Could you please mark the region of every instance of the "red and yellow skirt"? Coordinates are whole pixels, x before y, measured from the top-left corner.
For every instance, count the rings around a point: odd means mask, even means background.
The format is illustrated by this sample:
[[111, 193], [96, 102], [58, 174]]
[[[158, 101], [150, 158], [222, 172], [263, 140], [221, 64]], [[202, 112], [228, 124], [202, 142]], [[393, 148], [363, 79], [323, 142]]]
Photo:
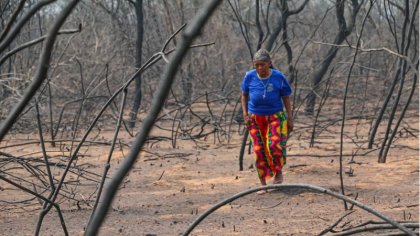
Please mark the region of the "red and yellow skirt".
[[249, 129], [249, 134], [253, 145], [255, 160], [255, 166], [258, 172], [259, 179], [267, 179], [273, 177], [276, 173], [281, 171], [286, 162], [286, 145], [288, 132], [287, 127], [287, 118], [285, 112], [280, 112], [275, 114], [266, 116], [250, 114], [251, 122]]

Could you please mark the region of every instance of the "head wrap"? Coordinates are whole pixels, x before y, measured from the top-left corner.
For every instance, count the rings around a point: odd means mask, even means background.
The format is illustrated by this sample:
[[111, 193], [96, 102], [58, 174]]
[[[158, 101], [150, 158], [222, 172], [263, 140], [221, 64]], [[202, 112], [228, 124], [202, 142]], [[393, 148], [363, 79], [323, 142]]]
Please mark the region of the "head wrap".
[[254, 55], [254, 61], [269, 61], [271, 60], [269, 52], [265, 49], [261, 49], [257, 51]]

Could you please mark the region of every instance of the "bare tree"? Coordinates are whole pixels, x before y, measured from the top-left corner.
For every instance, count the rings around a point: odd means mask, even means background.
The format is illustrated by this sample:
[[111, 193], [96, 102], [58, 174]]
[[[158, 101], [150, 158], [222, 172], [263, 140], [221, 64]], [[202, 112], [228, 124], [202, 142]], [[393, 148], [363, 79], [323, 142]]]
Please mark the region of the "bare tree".
[[[143, 0], [135, 0], [134, 4], [137, 24], [136, 30], [137, 34], [136, 33], [135, 54], [135, 67], [139, 69], [142, 64], [142, 59], [143, 49], [142, 51], [143, 43], [144, 29], [143, 4]], [[141, 104], [142, 94], [142, 79], [140, 73], [135, 81], [135, 95], [133, 100], [133, 104], [130, 112], [130, 116], [128, 124], [129, 128], [133, 128], [137, 119], [137, 114]]]
[[[376, 134], [377, 129], [383, 117], [385, 109], [388, 105], [398, 80], [399, 82], [399, 89], [395, 97], [391, 113], [389, 118], [384, 140], [383, 140], [380, 153], [379, 152], [378, 162], [385, 163], [389, 148], [392, 144], [393, 139], [399, 127], [401, 121], [411, 100], [417, 80], [417, 75], [414, 75], [413, 82], [413, 86], [405, 107], [402, 112], [400, 119], [391, 131], [391, 127], [398, 108], [400, 107], [399, 103], [402, 95], [406, 77], [409, 71], [407, 61], [400, 57], [398, 60], [399, 67], [395, 75], [394, 81], [384, 102], [375, 122], [370, 136], [369, 145], [371, 149], [373, 140]], [[404, 18], [404, 22], [401, 31], [401, 37], [400, 46], [398, 47], [399, 53], [407, 57], [410, 57], [410, 45], [415, 44], [415, 26], [414, 22], [418, 13], [419, 1], [417, 0], [413, 9], [410, 13], [410, 1], [405, 1], [402, 11]], [[414, 53], [412, 60], [417, 60], [417, 66], [412, 69], [418, 68], [418, 53]], [[398, 41], [397, 36], [395, 39], [397, 44]], [[387, 21], [392, 21], [389, 17]]]
[[[71, 11], [78, 2], [77, 0], [74, 0], [62, 14], [58, 19], [56, 23], [50, 30], [47, 35], [46, 40], [39, 62], [38, 66], [37, 71], [32, 82], [30, 86], [26, 92], [23, 98], [14, 108], [10, 113], [6, 120], [1, 124], [0, 131], [0, 141], [2, 140], [29, 101], [34, 95], [45, 79], [48, 71], [48, 65], [50, 62], [52, 51], [53, 46], [57, 36], [58, 31]], [[0, 42], [0, 54], [10, 43], [19, 31], [21, 29], [21, 25], [25, 23], [28, 19], [34, 15], [37, 10], [43, 6], [52, 2], [53, 1], [45, 1], [39, 3], [30, 10], [27, 14], [22, 17], [22, 19], [10, 33], [5, 37], [4, 41]]]
[[[253, 52], [258, 48], [267, 47], [273, 52], [277, 68], [286, 68], [290, 80], [294, 80], [294, 108], [297, 127], [292, 137], [303, 143], [310, 140], [310, 146], [322, 146], [323, 136], [341, 137], [340, 148], [356, 147], [351, 153], [325, 153], [330, 157], [340, 157], [340, 172], [346, 166], [345, 158], [361, 158], [367, 153], [377, 151], [382, 159], [394, 146], [395, 138], [404, 133], [416, 136], [417, 128], [411, 128], [406, 119], [418, 113], [416, 93], [418, 93], [418, 0], [396, 1], [344, 1], [286, 1], [238, 0], [210, 2], [206, 4], [223, 4], [203, 26], [214, 7], [204, 14], [199, 27], [190, 21], [200, 8], [197, 1], [87, 0], [80, 4], [75, 1], [40, 0], [36, 1], [7, 1], [0, 1], [0, 86], [4, 89], [0, 101], [0, 179], [9, 186], [27, 194], [26, 203], [32, 203], [32, 209], [41, 210], [36, 230], [40, 234], [44, 224], [43, 219], [52, 209], [56, 211], [64, 232], [80, 231], [80, 225], [74, 226], [64, 221], [63, 202], [74, 203], [74, 207], [92, 209], [87, 234], [97, 232], [121, 183], [142, 150], [161, 159], [171, 154], [153, 153], [154, 143], [162, 142], [177, 150], [185, 140], [200, 149], [206, 149], [209, 142], [224, 144], [231, 142], [233, 135], [243, 135], [244, 127], [234, 120], [238, 109], [238, 93], [243, 71], [249, 70]], [[104, 165], [102, 174], [81, 165], [82, 158], [92, 153], [90, 149], [94, 145], [108, 148], [107, 160], [93, 165]], [[315, 91], [326, 86], [315, 117], [300, 116], [307, 100], [308, 87]], [[130, 147], [130, 152], [117, 175], [108, 176], [115, 164], [115, 150]], [[26, 147], [35, 144], [40, 146], [27, 156], [4, 151], [12, 145]], [[345, 122], [357, 119], [359, 126], [354, 130], [343, 129]], [[146, 115], [137, 134], [132, 130], [139, 115]], [[32, 141], [15, 140], [22, 132], [35, 137]], [[361, 153], [368, 141], [377, 146], [365, 153]], [[148, 136], [151, 128], [163, 131], [159, 136]], [[369, 139], [365, 136], [368, 124], [373, 124]], [[362, 24], [357, 15], [369, 12]], [[124, 131], [130, 135], [127, 142], [120, 136]], [[80, 184], [71, 186], [72, 177], [80, 180]], [[89, 197], [85, 199], [74, 197], [77, 192]], [[338, 22], [338, 34], [335, 27], [331, 27], [331, 22]], [[192, 42], [196, 43], [193, 50], [186, 50]], [[242, 157], [245, 150], [246, 137], [242, 147]], [[72, 10], [64, 7], [77, 4]], [[65, 12], [74, 14], [57, 17]], [[112, 138], [103, 132], [113, 132]], [[51, 152], [63, 154], [52, 157]], [[336, 15], [330, 13], [335, 6]], [[342, 194], [346, 187], [342, 181]], [[24, 203], [13, 202], [19, 207]], [[315, 152], [312, 156], [324, 156]], [[319, 54], [323, 61], [319, 65]], [[341, 122], [341, 132], [337, 132]], [[367, 6], [373, 2], [372, 9]]]
[[131, 168], [137, 158], [138, 154], [144, 143], [148, 134], [149, 133], [162, 106], [173, 81], [174, 75], [194, 38], [196, 37], [206, 22], [213, 12], [222, 1], [214, 1], [208, 2], [201, 12], [193, 20], [190, 26], [188, 27], [183, 35], [183, 39], [180, 44], [174, 55], [167, 66], [157, 94], [154, 100], [153, 107], [148, 116], [143, 124], [141, 135], [139, 135], [129, 154], [122, 164], [121, 167], [112, 180], [104, 193], [104, 199], [97, 211], [94, 215], [92, 220], [86, 230], [85, 235], [96, 235], [102, 223], [114, 197], [123, 179]]
[[[336, 0], [335, 4], [336, 10], [336, 14], [338, 27], [338, 31], [333, 43], [333, 45], [340, 45], [352, 32], [355, 26], [357, 15], [364, 1], [355, 0], [351, 0], [351, 13], [347, 22], [345, 15], [346, 0]], [[311, 79], [312, 83], [312, 90], [308, 95], [305, 109], [305, 113], [312, 114], [314, 110], [316, 97], [316, 92], [323, 77], [327, 71], [340, 48], [336, 46], [332, 46], [323, 58], [318, 69], [316, 70]]]
[[288, 1], [284, 0], [280, 2], [279, 7], [281, 11], [281, 16], [280, 16], [277, 24], [274, 29], [273, 33], [269, 35], [265, 48], [270, 51], [273, 49], [273, 46], [279, 35], [282, 31], [281, 39], [285, 49], [287, 53], [288, 76], [288, 80], [292, 83], [294, 82], [296, 74], [295, 69], [292, 62], [293, 58], [293, 52], [291, 46], [289, 42], [290, 41], [287, 28], [289, 23], [287, 21], [290, 16], [299, 14], [303, 10], [307, 4], [309, 0], [306, 0], [299, 6], [294, 10], [290, 10], [288, 5]]

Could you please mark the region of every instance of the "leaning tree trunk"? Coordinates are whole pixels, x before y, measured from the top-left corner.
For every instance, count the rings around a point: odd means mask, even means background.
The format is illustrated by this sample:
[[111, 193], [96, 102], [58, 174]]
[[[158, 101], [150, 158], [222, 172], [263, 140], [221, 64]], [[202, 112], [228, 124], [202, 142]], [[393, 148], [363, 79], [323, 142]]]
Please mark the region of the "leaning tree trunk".
[[[144, 29], [143, 4], [143, 0], [136, 0], [135, 5], [135, 9], [137, 20], [137, 29], [136, 52], [136, 60], [135, 64], [136, 68], [140, 67], [142, 63], [142, 45], [144, 33]], [[135, 80], [135, 94], [134, 98], [133, 105], [130, 112], [130, 119], [128, 123], [128, 127], [133, 128], [137, 119], [137, 114], [141, 104], [142, 95], [141, 82], [141, 76], [140, 72]]]
[[[348, 27], [346, 21], [344, 14], [345, 14], [345, 0], [336, 0], [336, 8], [337, 20], [339, 28], [339, 31], [334, 41], [333, 45], [338, 45], [342, 43], [351, 33], [354, 27], [356, 17], [362, 3], [359, 4], [357, 0], [352, 0], [352, 12], [350, 20]], [[312, 78], [313, 85], [312, 90], [309, 94], [307, 100], [305, 111], [308, 114], [313, 114], [315, 103], [316, 97], [315, 93], [323, 77], [328, 70], [329, 67], [335, 57], [337, 53], [339, 48], [336, 46], [332, 46], [322, 61], [323, 61], [320, 67], [315, 73]]]

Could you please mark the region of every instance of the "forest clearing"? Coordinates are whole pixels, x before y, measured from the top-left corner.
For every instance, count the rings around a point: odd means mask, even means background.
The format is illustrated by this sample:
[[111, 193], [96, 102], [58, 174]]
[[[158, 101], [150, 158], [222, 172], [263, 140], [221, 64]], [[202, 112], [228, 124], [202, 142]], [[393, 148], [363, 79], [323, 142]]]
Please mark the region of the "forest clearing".
[[[209, 136], [207, 141], [197, 141], [179, 140], [176, 148], [172, 148], [171, 142], [160, 142], [147, 145], [120, 188], [99, 235], [180, 235], [202, 213], [218, 202], [233, 195], [259, 185], [253, 162], [253, 155], [246, 153], [244, 157], [244, 171], [239, 171], [239, 153], [242, 135], [238, 134], [233, 136], [229, 144], [214, 143], [213, 137]], [[208, 217], [192, 231], [191, 235], [317, 235], [347, 214], [334, 228], [337, 232], [371, 222], [382, 222], [379, 218], [355, 206], [352, 210], [344, 211], [343, 201], [327, 195], [294, 189], [281, 192], [273, 191], [263, 196], [251, 194], [234, 201], [216, 211]], [[343, 160], [345, 175], [344, 180], [346, 195], [361, 202], [399, 222], [419, 222], [419, 186], [418, 139], [409, 133], [402, 133], [390, 151], [388, 163], [377, 163], [377, 151], [359, 147], [350, 140], [346, 140]], [[330, 127], [313, 148], [309, 147], [310, 129], [305, 128], [303, 117], [301, 122], [296, 122], [297, 126], [289, 142], [290, 148], [284, 174], [285, 178], [284, 184], [309, 184], [340, 192], [338, 140], [334, 128]], [[83, 235], [94, 202], [95, 184], [86, 184], [72, 185], [71, 181], [77, 181], [77, 176], [72, 174], [69, 178], [65, 192], [75, 193], [74, 200], [62, 202], [61, 207], [70, 235]], [[32, 235], [38, 216], [39, 203], [28, 203], [19, 208], [3, 205], [1, 219], [0, 230], [6, 235]], [[86, 153], [82, 154], [77, 163], [83, 170], [98, 174], [102, 173], [108, 155], [106, 146], [91, 144]], [[51, 212], [45, 219], [41, 235], [63, 235], [56, 212]], [[9, 189], [2, 189], [0, 198], [16, 201], [27, 199], [28, 195], [20, 191]], [[111, 165], [110, 176], [128, 150], [128, 146], [117, 147]], [[24, 148], [8, 148], [2, 151], [13, 151], [23, 156], [26, 151], [39, 149], [39, 145], [30, 144]], [[361, 235], [386, 235], [399, 230], [364, 231]], [[97, 141], [108, 143], [113, 133], [105, 130]], [[414, 116], [412, 122], [407, 124], [407, 130], [413, 129], [418, 123], [418, 119]], [[121, 144], [129, 144], [128, 139], [121, 138]], [[155, 132], [151, 137], [159, 137], [162, 132]], [[361, 126], [360, 138], [366, 137]], [[349, 125], [348, 130], [354, 130], [356, 125]], [[372, 223], [366, 226], [372, 227], [377, 225]], [[92, 175], [86, 173], [82, 175], [88, 177]], [[31, 142], [30, 138], [24, 142]]]
[[[318, 0], [266, 0], [177, 0], [173, 1], [129, 0], [4, 0], [0, 5], [0, 235], [316, 235], [419, 235], [419, 90], [418, 82], [419, 60], [419, 0]], [[245, 73], [254, 69], [264, 91], [262, 99], [274, 88], [270, 81], [273, 71], [281, 71], [292, 94], [276, 96], [291, 103], [291, 107], [284, 105], [295, 125], [286, 145], [287, 163], [283, 168], [284, 183], [260, 187], [253, 150], [247, 128], [248, 120], [244, 86]], [[254, 52], [265, 49], [271, 57], [256, 59]], [[267, 77], [259, 73], [255, 61], [266, 67]], [[262, 189], [268, 189], [267, 194], [257, 195]]]

